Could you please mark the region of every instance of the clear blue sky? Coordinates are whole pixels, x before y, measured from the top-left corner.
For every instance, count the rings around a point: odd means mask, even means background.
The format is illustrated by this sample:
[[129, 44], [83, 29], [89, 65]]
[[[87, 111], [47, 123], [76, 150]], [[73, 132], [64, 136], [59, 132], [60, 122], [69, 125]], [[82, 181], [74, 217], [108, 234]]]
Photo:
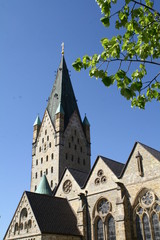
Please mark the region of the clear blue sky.
[[[125, 163], [131, 151], [135, 141], [139, 141], [156, 149], [160, 149], [160, 103], [153, 102], [147, 106], [145, 111], [137, 109], [132, 109], [129, 102], [122, 98], [115, 86], [108, 89], [102, 84], [100, 80], [90, 79], [88, 75], [88, 71], [83, 71], [79, 73], [75, 72], [72, 67], [72, 63], [77, 57], [81, 57], [87, 53], [91, 55], [95, 52], [101, 52], [100, 39], [103, 37], [111, 37], [114, 31], [104, 28], [99, 20], [101, 16], [100, 10], [95, 1], [91, 0], [80, 0], [82, 1], [68, 0], [0, 0], [0, 80], [1, 84], [0, 91], [0, 137], [1, 155], [0, 168], [1, 172], [0, 177], [0, 188], [1, 192], [0, 203], [0, 239], [2, 239], [15, 211], [24, 190], [30, 190], [31, 166], [32, 136], [33, 124], [38, 112], [42, 120], [42, 118], [47, 104], [46, 100], [50, 93], [55, 77], [55, 72], [59, 65], [61, 57], [61, 43], [65, 42], [65, 57], [68, 68], [71, 72], [71, 78], [73, 86], [82, 118], [86, 113], [91, 125], [91, 142], [92, 154], [91, 159], [93, 164], [97, 156], [100, 155]], [[150, 72], [154, 71], [153, 67]]]

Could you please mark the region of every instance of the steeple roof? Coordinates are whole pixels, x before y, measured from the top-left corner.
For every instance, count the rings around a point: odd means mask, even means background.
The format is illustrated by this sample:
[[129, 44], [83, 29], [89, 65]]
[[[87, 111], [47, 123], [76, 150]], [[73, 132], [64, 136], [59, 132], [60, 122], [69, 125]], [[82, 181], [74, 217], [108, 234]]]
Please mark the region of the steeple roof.
[[38, 187], [36, 191], [36, 193], [50, 195], [51, 197], [52, 193], [52, 192], [47, 179], [45, 174], [44, 174]]
[[38, 115], [35, 121], [33, 126], [37, 125], [41, 125], [41, 121], [39, 117]]
[[61, 108], [62, 107], [65, 114], [64, 121], [64, 126], [66, 129], [69, 119], [75, 110], [76, 110], [80, 118], [80, 116], [76, 100], [72, 86], [70, 78], [65, 60], [64, 55], [62, 55], [61, 61], [58, 69], [56, 79], [53, 86], [52, 91], [50, 95], [47, 107], [48, 112], [53, 123], [54, 123], [55, 117], [56, 112], [60, 104]]
[[90, 125], [90, 124], [86, 116], [86, 114], [83, 121], [84, 126], [85, 125], [91, 126]]

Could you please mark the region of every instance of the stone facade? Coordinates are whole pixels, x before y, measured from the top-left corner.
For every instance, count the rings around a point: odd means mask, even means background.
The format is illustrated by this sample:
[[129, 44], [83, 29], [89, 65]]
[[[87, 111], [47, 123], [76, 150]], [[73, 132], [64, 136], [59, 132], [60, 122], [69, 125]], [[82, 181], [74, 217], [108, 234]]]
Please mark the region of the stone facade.
[[[160, 152], [145, 145], [137, 142], [134, 146], [128, 160], [125, 165], [100, 156], [96, 160], [90, 172], [90, 129], [88, 119], [82, 122], [79, 114], [76, 108], [70, 115], [67, 125], [64, 124], [67, 113], [60, 107], [61, 111], [55, 113], [54, 123], [47, 109], [46, 110], [40, 127], [34, 125], [33, 140], [32, 168], [31, 185], [31, 192], [34, 192], [40, 181], [44, 172], [53, 191], [54, 188], [54, 197], [67, 199], [77, 220], [77, 225], [80, 232], [79, 236], [51, 233], [53, 234], [43, 234], [39, 228], [35, 217], [25, 194], [23, 195], [4, 239], [7, 240], [15, 239], [36, 240], [60, 240], [76, 240], [80, 239], [107, 240], [126, 240], [147, 239], [160, 240]], [[65, 215], [66, 221], [71, 221]], [[63, 72], [63, 67], [60, 71]]]

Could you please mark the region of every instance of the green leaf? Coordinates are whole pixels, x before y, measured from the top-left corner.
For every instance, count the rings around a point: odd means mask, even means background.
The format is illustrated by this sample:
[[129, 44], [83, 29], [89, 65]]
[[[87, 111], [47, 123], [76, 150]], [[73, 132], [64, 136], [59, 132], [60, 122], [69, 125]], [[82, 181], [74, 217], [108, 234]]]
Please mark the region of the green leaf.
[[100, 19], [103, 24], [105, 27], [109, 27], [110, 25], [109, 17], [105, 17], [107, 16], [103, 17]]
[[106, 87], [108, 87], [114, 83], [114, 78], [111, 74], [111, 76], [104, 76], [102, 79], [102, 81]]
[[80, 71], [83, 67], [83, 63], [82, 63], [80, 58], [79, 58], [73, 63], [72, 64], [72, 65], [76, 71]]

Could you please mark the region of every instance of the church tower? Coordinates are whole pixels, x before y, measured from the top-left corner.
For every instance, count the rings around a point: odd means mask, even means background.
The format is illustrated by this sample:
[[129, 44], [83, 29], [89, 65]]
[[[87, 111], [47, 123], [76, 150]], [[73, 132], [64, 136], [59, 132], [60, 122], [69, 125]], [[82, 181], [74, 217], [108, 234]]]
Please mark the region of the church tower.
[[71, 168], [87, 173], [90, 171], [90, 125], [85, 115], [84, 122], [82, 122], [77, 103], [72, 86], [70, 78], [64, 56], [64, 52], [62, 52], [62, 56], [61, 61], [59, 67], [57, 71], [56, 79], [53, 86], [43, 118], [41, 123], [39, 116], [37, 117], [33, 127], [32, 160], [31, 185], [31, 191], [36, 191], [37, 187], [43, 176], [44, 172], [48, 180], [50, 186], [52, 190], [58, 183], [63, 172], [66, 167]]

